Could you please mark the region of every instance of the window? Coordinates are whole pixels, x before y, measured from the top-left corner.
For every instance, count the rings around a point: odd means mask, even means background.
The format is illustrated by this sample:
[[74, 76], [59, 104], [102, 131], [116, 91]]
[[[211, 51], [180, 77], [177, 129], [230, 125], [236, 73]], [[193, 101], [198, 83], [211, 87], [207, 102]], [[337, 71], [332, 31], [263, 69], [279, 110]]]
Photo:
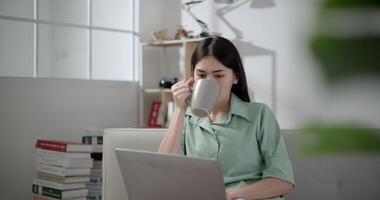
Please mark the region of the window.
[[0, 77], [39, 77], [81, 79], [112, 80], [137, 81], [136, 72], [137, 36], [136, 32], [137, 0], [33, 0], [0, 0], [0, 45]]

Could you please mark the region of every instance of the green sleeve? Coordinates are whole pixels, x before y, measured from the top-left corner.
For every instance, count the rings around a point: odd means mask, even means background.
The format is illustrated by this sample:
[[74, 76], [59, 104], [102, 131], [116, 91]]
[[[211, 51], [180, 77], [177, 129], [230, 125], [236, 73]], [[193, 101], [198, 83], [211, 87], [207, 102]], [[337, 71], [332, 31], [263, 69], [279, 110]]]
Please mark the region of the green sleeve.
[[289, 182], [293, 184], [295, 183], [294, 178], [292, 164], [289, 158], [285, 143], [277, 121], [274, 116], [271, 110], [267, 105], [263, 105], [261, 112], [260, 129], [258, 136], [258, 142], [259, 140], [261, 154], [265, 164], [265, 167], [263, 171], [263, 178], [269, 177], [273, 177], [281, 179]]

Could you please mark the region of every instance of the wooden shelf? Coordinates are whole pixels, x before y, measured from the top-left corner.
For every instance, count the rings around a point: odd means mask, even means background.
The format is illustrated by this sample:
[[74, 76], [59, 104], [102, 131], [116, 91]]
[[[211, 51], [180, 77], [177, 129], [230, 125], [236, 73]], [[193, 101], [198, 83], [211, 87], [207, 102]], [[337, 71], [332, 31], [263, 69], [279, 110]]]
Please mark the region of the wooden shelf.
[[189, 38], [191, 39], [186, 39], [172, 40], [168, 40], [158, 41], [146, 43], [143, 43], [140, 45], [145, 46], [181, 46], [185, 43], [194, 42], [198, 42], [204, 39], [205, 38]]
[[[183, 50], [183, 57], [182, 55], [178, 57], [178, 61], [181, 62], [182, 71], [179, 70], [183, 78], [187, 80], [191, 77], [191, 58], [194, 51], [200, 41], [204, 40], [204, 38], [183, 38], [185, 39], [158, 41], [154, 42], [142, 43], [140, 44], [141, 64], [141, 75], [140, 84], [141, 86], [145, 85], [153, 88], [142, 88], [142, 95], [140, 95], [141, 100], [140, 111], [140, 117], [139, 121], [140, 127], [146, 127], [148, 123], [149, 116], [151, 104], [154, 101], [160, 101], [162, 106], [164, 120], [167, 125], [166, 118], [168, 115], [168, 102], [174, 101], [172, 93], [170, 89], [156, 87], [152, 85], [162, 79], [162, 75], [160, 69], [156, 67], [158, 64], [161, 68], [162, 63], [150, 63], [150, 65], [144, 66], [144, 61], [146, 60], [144, 57], [144, 48], [149, 49], [150, 53], [161, 51], [165, 53], [160, 54], [159, 52], [157, 56], [166, 56], [166, 47], [171, 48], [178, 48]], [[160, 59], [160, 58], [153, 56], [154, 59]], [[167, 58], [162, 57], [162, 61]], [[148, 70], [150, 66], [153, 70]]]
[[144, 89], [144, 92], [147, 93], [171, 93], [171, 90], [170, 89], [154, 88], [148, 88]]

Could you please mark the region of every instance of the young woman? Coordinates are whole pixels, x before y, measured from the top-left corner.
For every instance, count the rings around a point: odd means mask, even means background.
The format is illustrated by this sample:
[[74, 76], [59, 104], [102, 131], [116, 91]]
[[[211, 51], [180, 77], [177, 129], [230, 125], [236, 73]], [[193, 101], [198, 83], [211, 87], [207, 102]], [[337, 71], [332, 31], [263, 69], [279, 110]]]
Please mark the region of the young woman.
[[[192, 56], [191, 62], [193, 77], [186, 81], [177, 82], [171, 89], [175, 103], [175, 108], [169, 128], [161, 143], [159, 151], [163, 153], [173, 153], [196, 157], [215, 159], [221, 162], [228, 200], [240, 198], [247, 199], [282, 199], [283, 195], [292, 192], [294, 183], [292, 165], [288, 157], [286, 147], [277, 122], [269, 107], [264, 104], [254, 102], [250, 104], [245, 73], [239, 53], [233, 44], [228, 40], [222, 37], [210, 37], [200, 42]], [[200, 79], [209, 79], [215, 81], [220, 87], [218, 99], [213, 111], [205, 119], [193, 115], [185, 100], [191, 97], [193, 83]]]

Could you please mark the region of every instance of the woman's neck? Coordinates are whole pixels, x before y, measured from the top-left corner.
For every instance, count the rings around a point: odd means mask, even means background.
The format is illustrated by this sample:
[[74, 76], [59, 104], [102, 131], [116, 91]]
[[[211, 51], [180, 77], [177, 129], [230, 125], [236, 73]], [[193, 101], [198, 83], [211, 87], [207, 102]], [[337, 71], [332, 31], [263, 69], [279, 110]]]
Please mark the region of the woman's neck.
[[224, 98], [219, 101], [218, 102], [215, 106], [213, 112], [210, 113], [209, 118], [211, 122], [215, 122], [221, 119], [225, 114], [229, 112], [230, 108], [230, 99], [231, 95], [228, 95], [228, 96]]

